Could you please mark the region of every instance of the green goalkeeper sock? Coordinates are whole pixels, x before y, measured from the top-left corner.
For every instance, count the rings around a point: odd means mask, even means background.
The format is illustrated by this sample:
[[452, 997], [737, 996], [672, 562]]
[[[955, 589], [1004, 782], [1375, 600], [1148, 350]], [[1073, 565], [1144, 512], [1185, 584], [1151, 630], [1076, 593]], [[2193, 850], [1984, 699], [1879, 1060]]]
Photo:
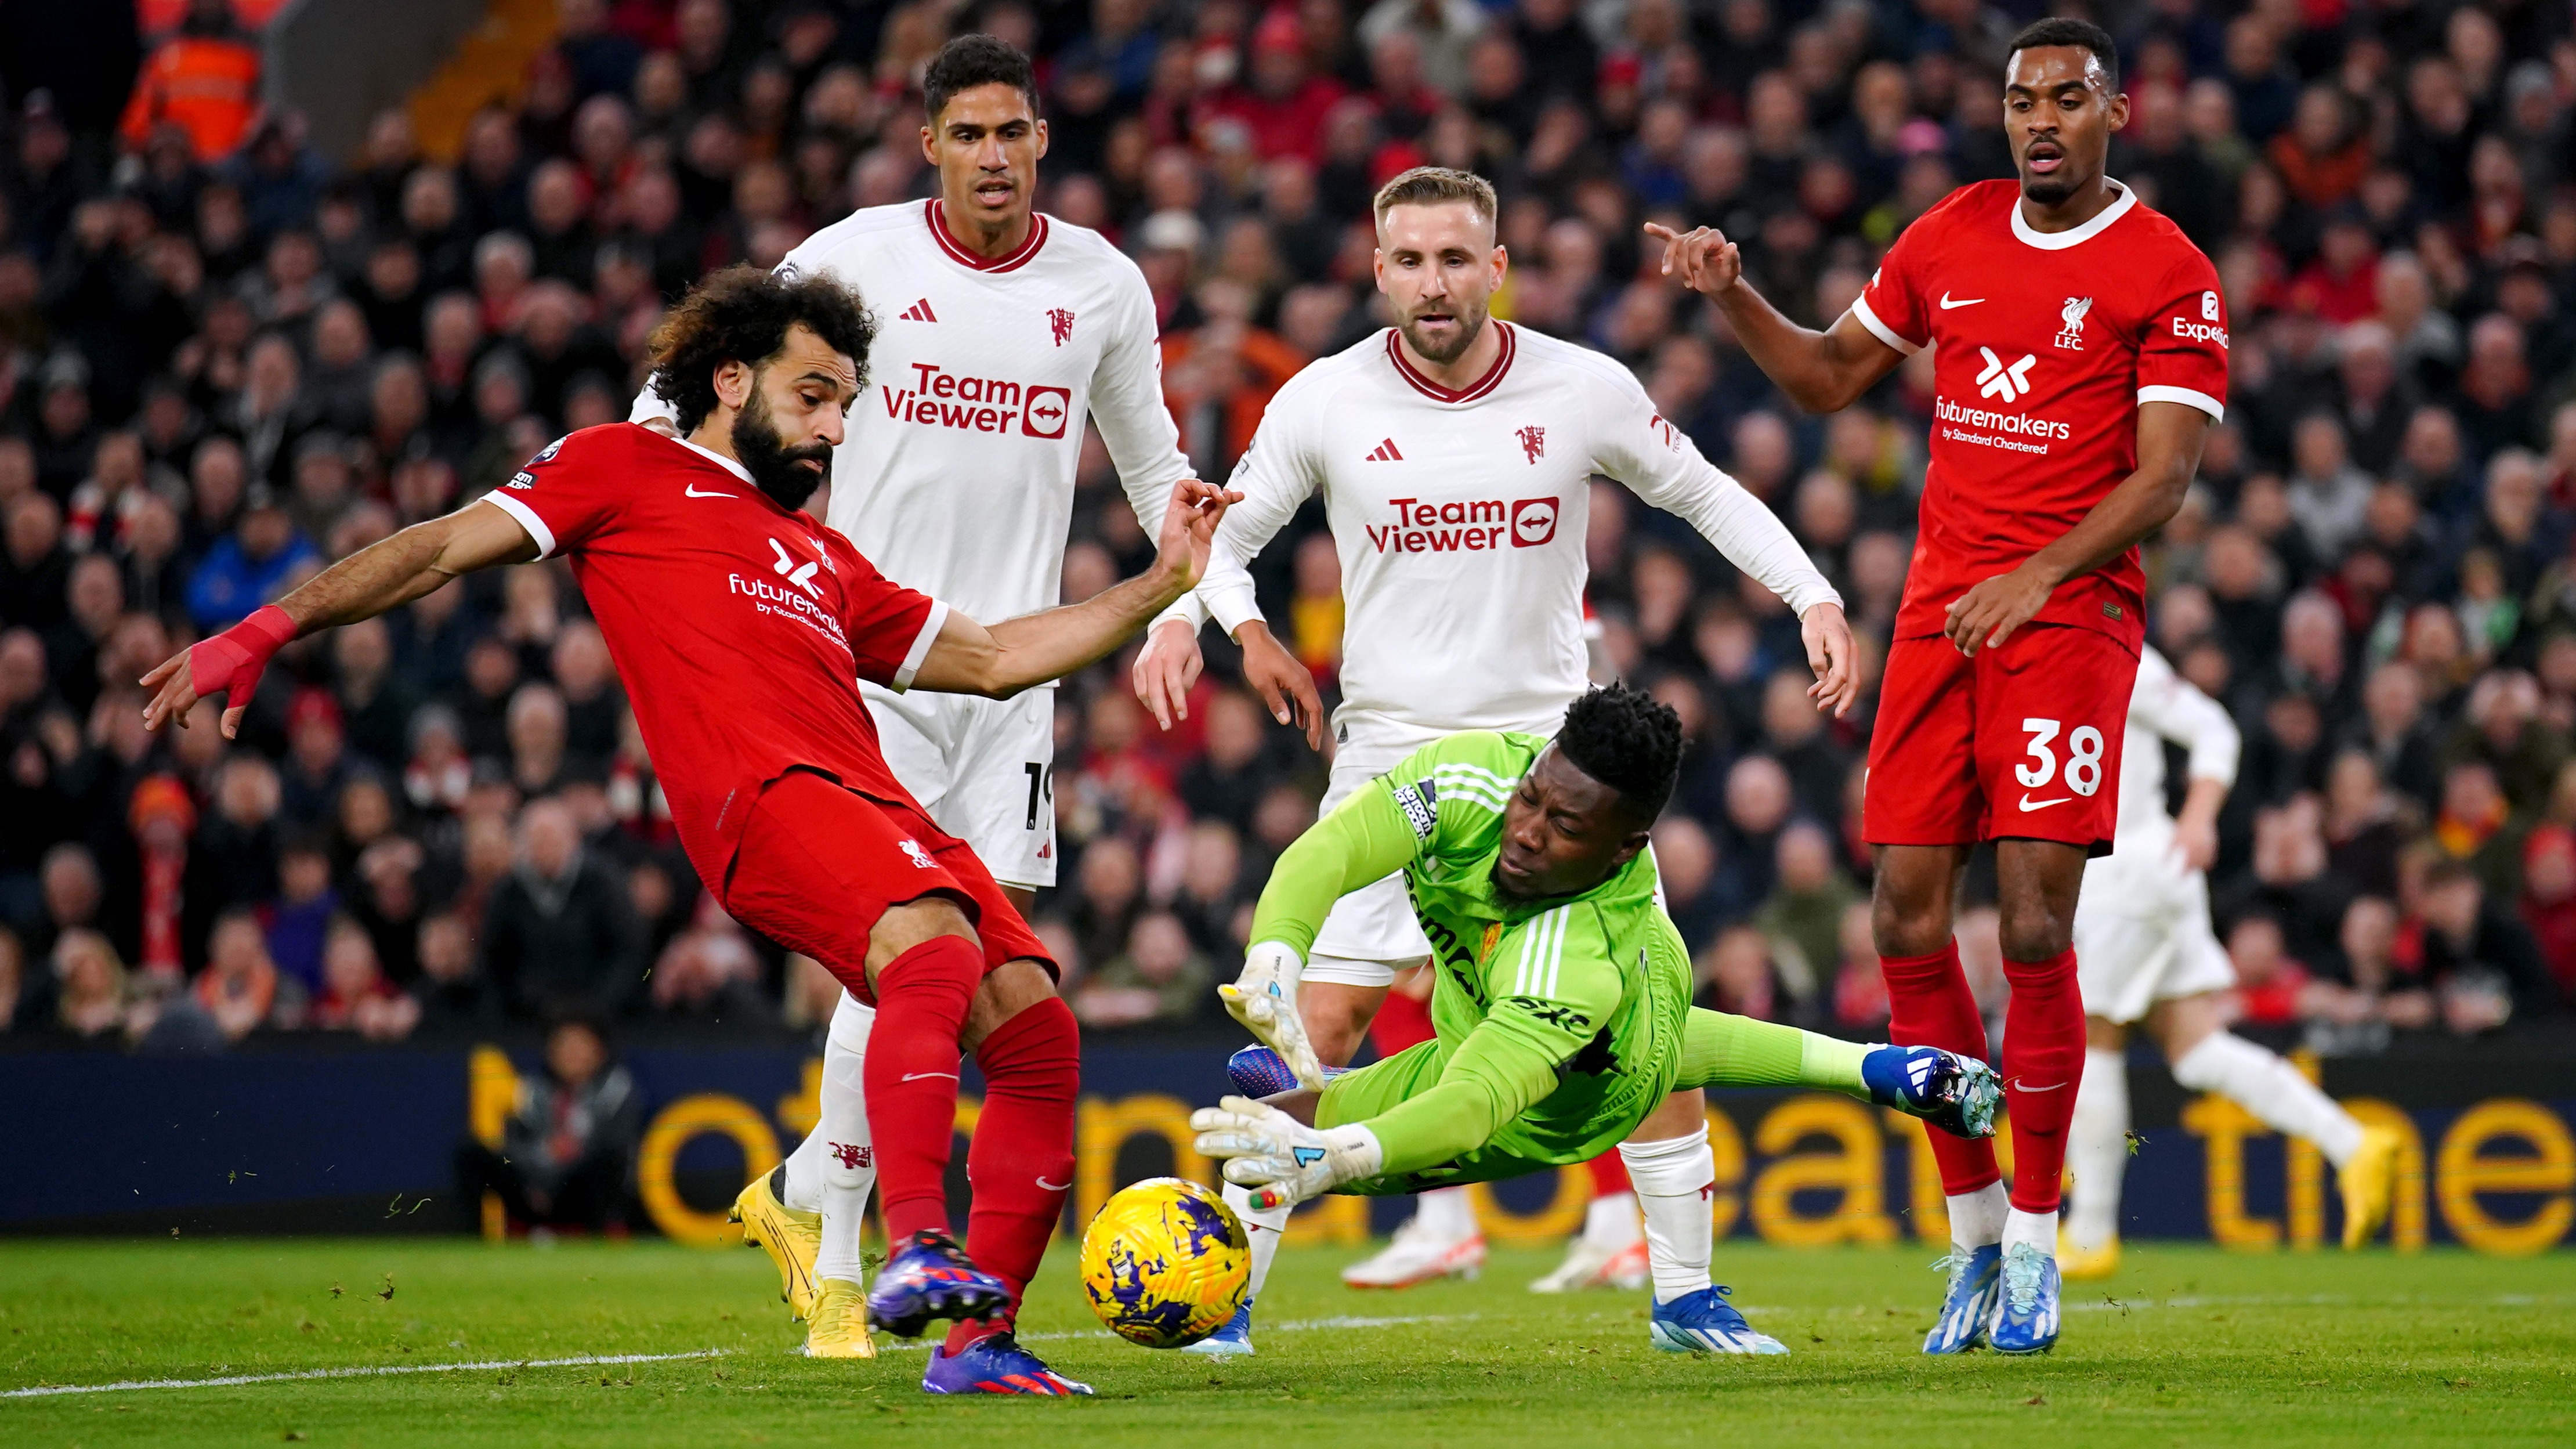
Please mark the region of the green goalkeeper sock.
[[1870, 1048], [1786, 1026], [1692, 1007], [1687, 1016], [1676, 1087], [1680, 1089], [1707, 1086], [1804, 1086], [1836, 1090], [1867, 1097], [1861, 1064]]

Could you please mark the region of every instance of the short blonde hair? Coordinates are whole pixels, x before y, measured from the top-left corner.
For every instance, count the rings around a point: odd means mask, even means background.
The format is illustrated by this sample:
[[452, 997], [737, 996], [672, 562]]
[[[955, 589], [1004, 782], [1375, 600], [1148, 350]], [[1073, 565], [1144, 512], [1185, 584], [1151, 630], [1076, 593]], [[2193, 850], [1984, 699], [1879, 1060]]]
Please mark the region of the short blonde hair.
[[1373, 218], [1382, 226], [1389, 211], [1400, 205], [1425, 205], [1464, 201], [1490, 225], [1499, 216], [1496, 192], [1487, 180], [1468, 171], [1438, 166], [1419, 166], [1406, 171], [1389, 180], [1373, 197]]

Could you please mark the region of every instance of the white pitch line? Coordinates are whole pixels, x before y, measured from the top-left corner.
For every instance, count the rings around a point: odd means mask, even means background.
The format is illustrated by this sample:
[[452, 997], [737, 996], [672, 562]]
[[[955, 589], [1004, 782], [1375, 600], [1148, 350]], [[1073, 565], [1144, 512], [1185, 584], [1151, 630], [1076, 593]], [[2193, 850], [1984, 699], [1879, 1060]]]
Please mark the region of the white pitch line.
[[[1428, 1323], [1471, 1322], [1481, 1315], [1463, 1315], [1429, 1315], [1374, 1317], [1337, 1316], [1307, 1320], [1296, 1320], [1261, 1326], [1264, 1332], [1296, 1332], [1318, 1330], [1363, 1329]], [[1088, 1339], [1114, 1340], [1116, 1336], [1104, 1330], [1016, 1334], [1020, 1342], [1037, 1342]], [[898, 1341], [883, 1347], [880, 1351], [922, 1351], [930, 1346], [929, 1340]]]
[[726, 1355], [730, 1350], [713, 1348], [683, 1353], [604, 1355], [585, 1355], [546, 1359], [497, 1360], [426, 1365], [393, 1365], [329, 1368], [268, 1374], [240, 1375], [195, 1379], [165, 1379], [82, 1385], [44, 1385], [0, 1391], [0, 1399], [10, 1399], [141, 1390], [222, 1387], [280, 1382], [512, 1369], [615, 1365], [697, 1359]]

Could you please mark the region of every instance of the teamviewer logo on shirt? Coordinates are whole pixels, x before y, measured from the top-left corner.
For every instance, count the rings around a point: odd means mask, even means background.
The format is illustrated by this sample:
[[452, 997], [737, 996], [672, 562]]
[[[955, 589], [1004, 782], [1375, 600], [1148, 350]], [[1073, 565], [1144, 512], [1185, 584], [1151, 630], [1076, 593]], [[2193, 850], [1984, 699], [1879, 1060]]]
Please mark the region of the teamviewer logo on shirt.
[[2007, 402], [2014, 401], [2032, 391], [2027, 376], [2036, 363], [2035, 354], [2028, 354], [2008, 367], [1989, 346], [1979, 348], [1986, 365], [1976, 378], [1981, 395]]
[[1514, 547], [1538, 547], [1549, 543], [1555, 538], [1559, 514], [1558, 500], [1554, 497], [1520, 500], [1513, 503], [1511, 511], [1511, 534]]
[[1070, 391], [1066, 388], [1038, 385], [1027, 388], [1022, 429], [1027, 436], [1051, 439], [1064, 437], [1069, 419], [1070, 409]]

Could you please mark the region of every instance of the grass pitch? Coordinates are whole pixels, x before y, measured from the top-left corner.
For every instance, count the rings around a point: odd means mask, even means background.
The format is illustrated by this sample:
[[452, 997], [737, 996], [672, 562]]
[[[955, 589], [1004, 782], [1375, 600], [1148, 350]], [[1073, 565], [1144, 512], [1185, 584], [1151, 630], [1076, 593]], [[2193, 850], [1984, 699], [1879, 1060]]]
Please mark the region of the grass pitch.
[[[1515, 1446], [1586, 1449], [1672, 1443], [1981, 1444], [2565, 1444], [2576, 1440], [2576, 1254], [2506, 1262], [2456, 1253], [2236, 1256], [2205, 1249], [2134, 1247], [2117, 1281], [2071, 1286], [2062, 1346], [2049, 1358], [1924, 1360], [1917, 1351], [1940, 1285], [1921, 1248], [1795, 1252], [1727, 1242], [1718, 1265], [1755, 1321], [1794, 1351], [1767, 1361], [1664, 1355], [1647, 1346], [1642, 1295], [1533, 1296], [1521, 1285], [1553, 1265], [1553, 1252], [1499, 1252], [1482, 1281], [1363, 1296], [1333, 1276], [1354, 1251], [1289, 1248], [1262, 1301], [1257, 1357], [1225, 1363], [1130, 1348], [1098, 1331], [1071, 1281], [1071, 1251], [1054, 1253], [1024, 1328], [1059, 1369], [1101, 1390], [1091, 1402], [932, 1399], [917, 1391], [922, 1351], [890, 1350], [873, 1364], [803, 1360], [762, 1256], [649, 1245], [502, 1246], [417, 1240], [0, 1243], [0, 1389], [381, 1368], [396, 1374], [0, 1398], [0, 1442], [11, 1446], [308, 1442], [316, 1445], [905, 1443], [935, 1445]], [[526, 1360], [692, 1353], [701, 1357], [543, 1367]]]

